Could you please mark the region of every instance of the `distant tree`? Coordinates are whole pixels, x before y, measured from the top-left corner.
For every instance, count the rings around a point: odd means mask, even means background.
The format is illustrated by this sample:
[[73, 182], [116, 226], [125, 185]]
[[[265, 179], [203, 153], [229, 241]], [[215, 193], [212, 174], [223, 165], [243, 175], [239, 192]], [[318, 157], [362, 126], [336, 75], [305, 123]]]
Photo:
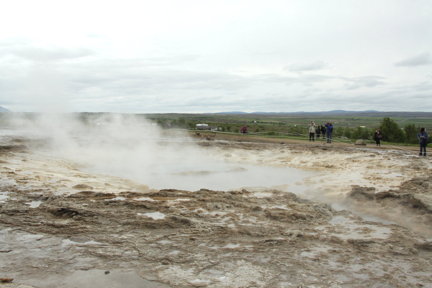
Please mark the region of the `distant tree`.
[[158, 119], [157, 122], [158, 126], [163, 127], [164, 125], [164, 121], [160, 119]]
[[416, 143], [418, 142], [417, 135], [419, 128], [418, 128], [413, 124], [409, 124], [404, 128], [405, 134], [405, 142], [408, 143]]
[[289, 134], [298, 135], [306, 135], [307, 133], [307, 128], [305, 127], [295, 125], [293, 126], [289, 126], [288, 128], [288, 132]]
[[405, 138], [405, 134], [404, 134], [403, 130], [401, 130], [399, 126], [395, 121], [388, 117], [385, 117], [382, 121], [380, 127], [381, 131], [383, 135], [383, 139], [384, 141], [395, 142], [404, 142]]
[[333, 131], [333, 136], [335, 137], [339, 137], [343, 136], [343, 132], [344, 130], [340, 127], [336, 128], [334, 128]]
[[352, 133], [351, 138], [354, 139], [370, 139], [371, 134], [370, 130], [366, 127], [357, 127]]
[[186, 120], [182, 118], [180, 118], [179, 120], [178, 118], [177, 125], [177, 126], [181, 128], [185, 128], [187, 127]]
[[352, 139], [352, 133], [353, 135], [352, 129], [348, 127], [345, 127], [343, 132], [343, 136], [344, 136], [350, 139], [351, 137]]

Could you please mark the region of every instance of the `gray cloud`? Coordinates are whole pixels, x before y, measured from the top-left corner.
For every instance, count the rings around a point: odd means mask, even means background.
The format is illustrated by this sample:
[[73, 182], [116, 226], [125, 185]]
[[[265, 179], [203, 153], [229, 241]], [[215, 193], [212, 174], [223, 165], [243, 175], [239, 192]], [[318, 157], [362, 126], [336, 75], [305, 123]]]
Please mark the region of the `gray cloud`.
[[283, 76], [271, 74], [258, 75], [254, 81], [273, 82], [277, 82], [284, 83], [288, 85], [298, 84], [306, 86], [311, 86], [326, 82], [327, 81], [339, 81], [341, 86], [343, 84], [345, 88], [352, 90], [363, 87], [375, 87], [386, 84], [384, 83], [385, 77], [372, 75], [357, 77], [350, 77], [333, 75], [315, 74], [302, 74], [295, 76]]
[[[395, 88], [387, 87], [384, 77], [372, 75], [354, 77], [309, 73], [299, 73], [292, 76], [281, 74], [262, 74], [245, 76], [221, 72], [208, 72], [200, 70], [181, 69], [178, 63], [188, 63], [195, 60], [198, 56], [185, 56], [154, 57], [131, 59], [101, 59], [93, 56], [83, 61], [48, 62], [49, 66], [38, 62], [28, 68], [25, 77], [15, 77], [2, 82], [0, 76], [0, 95], [6, 95], [3, 100], [13, 103], [6, 107], [30, 105], [51, 105], [56, 108], [61, 103], [77, 111], [148, 112], [210, 112], [236, 110], [255, 111], [309, 111], [343, 109], [361, 110], [386, 108], [396, 110], [395, 107], [409, 107], [409, 95], [414, 95], [422, 100], [420, 91], [430, 92], [430, 87], [425, 83], [416, 86]], [[395, 101], [394, 95], [400, 96], [404, 100]], [[381, 87], [393, 93], [384, 94]], [[365, 90], [360, 88], [367, 88], [370, 94], [362, 94]]]
[[74, 49], [52, 48], [47, 49], [43, 48], [25, 48], [23, 49], [19, 49], [14, 51], [14, 55], [28, 60], [39, 61], [58, 61], [75, 59], [90, 56], [95, 53], [88, 49]]
[[95, 55], [95, 54], [92, 50], [83, 48], [72, 48], [50, 47], [36, 47], [32, 45], [32, 43], [21, 40], [20, 41], [16, 40], [17, 41], [4, 41], [0, 42], [0, 56], [12, 56], [26, 60], [41, 62], [58, 61], [74, 59]]
[[426, 53], [422, 53], [413, 57], [408, 58], [395, 63], [396, 66], [407, 66], [405, 67], [416, 66], [428, 65], [432, 64], [432, 58], [430, 54], [431, 53], [424, 52]]
[[357, 89], [363, 87], [374, 87], [378, 86], [383, 85], [385, 84], [384, 79], [386, 78], [379, 76], [365, 76], [361, 77], [356, 77], [350, 78], [346, 77], [342, 77], [340, 78], [348, 82], [346, 85], [347, 89]]
[[[101, 6], [81, 2], [66, 9], [57, 9], [55, 14], [37, 6], [23, 18], [19, 4], [6, 5], [5, 14], [0, 20], [5, 28], [0, 35], [0, 104], [7, 102], [18, 110], [35, 110], [50, 103], [63, 104], [73, 110], [88, 111], [138, 112], [240, 110], [286, 111], [336, 109], [373, 109], [383, 107], [390, 109], [431, 109], [427, 96], [432, 93], [428, 85], [432, 74], [424, 69], [432, 66], [432, 32], [432, 18], [427, 12], [430, 5], [427, 0], [417, 1], [415, 6], [409, 0], [395, 1], [385, 0], [369, 5], [358, 5], [356, 1], [345, 1], [341, 9], [334, 9], [340, 1], [317, 5], [318, 1], [275, 1], [265, 4], [261, 1], [215, 1], [214, 5], [198, 7], [199, 13], [179, 4], [167, 13], [165, 5], [155, 1], [143, 10], [142, 3], [106, 5], [104, 14], [95, 21], [93, 16], [100, 12]], [[73, 15], [86, 10], [79, 21], [71, 22]], [[116, 13], [126, 7], [129, 13]], [[110, 13], [117, 16], [114, 22]], [[56, 22], [49, 21], [54, 15]]]
[[316, 62], [302, 63], [297, 63], [286, 66], [284, 69], [288, 71], [295, 72], [299, 72], [312, 71], [321, 70], [327, 68], [328, 65], [322, 61], [314, 61]]

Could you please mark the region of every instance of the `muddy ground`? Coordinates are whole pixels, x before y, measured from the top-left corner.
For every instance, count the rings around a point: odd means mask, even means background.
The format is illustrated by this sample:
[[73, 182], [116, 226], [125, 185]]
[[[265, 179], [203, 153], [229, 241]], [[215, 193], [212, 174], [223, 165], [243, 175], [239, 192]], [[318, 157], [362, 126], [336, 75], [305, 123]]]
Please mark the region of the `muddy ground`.
[[318, 173], [305, 181], [309, 189], [297, 195], [275, 189], [241, 189], [233, 191], [184, 191], [173, 189], [155, 190], [123, 178], [84, 172], [72, 162], [31, 152], [31, 143], [26, 138], [2, 138], [0, 149], [0, 278], [13, 278], [13, 284], [0, 284], [0, 287], [135, 287], [432, 287], [432, 158], [419, 157], [411, 150], [335, 144], [278, 141], [267, 143], [246, 139], [197, 139], [198, 145], [225, 160], [234, 162], [304, 169]]

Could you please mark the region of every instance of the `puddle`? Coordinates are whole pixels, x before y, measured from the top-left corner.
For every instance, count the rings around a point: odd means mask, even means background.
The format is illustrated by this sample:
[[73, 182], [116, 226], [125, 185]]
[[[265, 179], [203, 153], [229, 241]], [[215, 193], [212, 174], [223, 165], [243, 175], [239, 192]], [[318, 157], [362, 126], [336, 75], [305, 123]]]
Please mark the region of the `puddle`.
[[[152, 141], [136, 134], [134, 139], [119, 137], [113, 139], [111, 134], [104, 138], [91, 138], [93, 146], [86, 145], [86, 141], [91, 141], [83, 131], [82, 134], [73, 135], [69, 146], [57, 146], [52, 151], [47, 148], [42, 148], [38, 150], [42, 157], [56, 157], [69, 160], [78, 165], [86, 172], [102, 174], [126, 178], [148, 186], [152, 189], [173, 189], [193, 191], [204, 189], [222, 191], [257, 188], [276, 189], [289, 192], [300, 193], [306, 190], [307, 186], [302, 182], [307, 178], [313, 177], [317, 172], [309, 171], [287, 167], [277, 167], [225, 161], [211, 151], [205, 150], [192, 144], [191, 139], [178, 137], [167, 138], [161, 137], [163, 145], [156, 139]], [[72, 148], [80, 149], [78, 155]], [[57, 179], [48, 179], [47, 181], [57, 181]], [[121, 198], [114, 198], [113, 200], [124, 200]]]
[[158, 212], [153, 212], [151, 213], [138, 213], [137, 215], [146, 217], [151, 218], [154, 220], [160, 220], [164, 219], [166, 215], [162, 213]]
[[106, 199], [105, 201], [123, 201], [127, 199], [124, 197], [119, 197], [121, 196], [110, 199]]
[[151, 198], [147, 197], [141, 197], [139, 198], [134, 198], [135, 201], [144, 201], [155, 202], [158, 201]]
[[68, 246], [72, 245], [79, 246], [85, 246], [98, 245], [102, 245], [103, 243], [91, 240], [92, 241], [80, 242], [73, 241], [69, 239], [64, 239], [62, 242], [62, 246]]
[[31, 207], [29, 208], [37, 208], [44, 202], [42, 201], [33, 201], [25, 203]]
[[3, 178], [3, 176], [0, 180], [0, 188], [2, 188], [10, 186], [16, 186], [17, 184], [15, 180], [16, 179], [11, 179]]
[[265, 198], [272, 197], [273, 195], [272, 193], [266, 192], [255, 192], [253, 193], [254, 197], [259, 198]]
[[9, 192], [0, 192], [0, 203], [6, 203], [6, 202], [9, 198]]
[[325, 254], [329, 252], [332, 248], [331, 246], [317, 246], [315, 247], [310, 247], [306, 250], [301, 252], [300, 255], [301, 257], [312, 258], [318, 257], [322, 254]]
[[231, 244], [228, 244], [221, 248], [230, 249], [236, 249], [242, 246], [239, 244], [235, 244], [229, 243]]
[[145, 184], [153, 188], [158, 189], [175, 188], [175, 189], [195, 191], [203, 188], [213, 190], [225, 190], [251, 189], [261, 187], [276, 189], [295, 193], [304, 191], [306, 189], [302, 181], [306, 178], [317, 174], [315, 172], [286, 167], [257, 166], [246, 164], [236, 164], [221, 162], [213, 162], [211, 163], [202, 163], [197, 166], [171, 165], [163, 173], [153, 172], [151, 178]]
[[328, 222], [335, 227], [335, 232], [332, 232], [332, 234], [339, 238], [346, 240], [351, 239], [385, 239], [389, 238], [392, 233], [391, 229], [387, 227], [365, 224], [360, 224], [353, 220], [344, 216], [335, 216]]
[[60, 287], [67, 288], [93, 288], [97, 287], [112, 288], [122, 288], [126, 287], [131, 288], [165, 288], [170, 286], [159, 283], [146, 280], [138, 276], [136, 272], [132, 271], [118, 271], [91, 270], [87, 271], [77, 271], [65, 276], [57, 275], [53, 275], [43, 279], [29, 281], [28, 285], [34, 285], [38, 287], [51, 288], [56, 288]]

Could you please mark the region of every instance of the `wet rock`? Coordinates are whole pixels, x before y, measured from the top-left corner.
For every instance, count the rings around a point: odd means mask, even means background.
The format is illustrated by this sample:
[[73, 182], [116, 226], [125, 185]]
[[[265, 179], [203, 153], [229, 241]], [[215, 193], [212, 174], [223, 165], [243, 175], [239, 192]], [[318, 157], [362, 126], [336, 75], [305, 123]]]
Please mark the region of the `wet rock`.
[[66, 218], [71, 218], [80, 214], [79, 212], [73, 209], [69, 208], [56, 208], [58, 209], [53, 209], [49, 211], [52, 214], [57, 217]]
[[351, 191], [348, 195], [348, 197], [358, 200], [371, 200], [375, 199], [375, 190], [377, 190], [373, 187], [364, 187], [356, 185], [353, 185]]
[[310, 215], [300, 212], [284, 210], [285, 209], [273, 209], [271, 210], [265, 210], [265, 215], [269, 218], [273, 219], [274, 220], [290, 222], [299, 221], [310, 219], [314, 216]]
[[193, 287], [208, 287], [208, 286], [211, 282], [209, 281], [196, 279], [196, 280], [189, 281], [188, 283]]
[[169, 265], [172, 263], [167, 259], [163, 259], [161, 262], [162, 265]]
[[24, 145], [0, 145], [0, 153], [7, 152], [17, 152], [26, 150], [27, 147]]
[[431, 251], [432, 251], [432, 242], [428, 241], [424, 241], [426, 242], [417, 243], [416, 242], [415, 247], [420, 250]]
[[[172, 216], [168, 218], [177, 224], [184, 226], [190, 226], [192, 225], [192, 221], [189, 219], [185, 217], [177, 216]], [[177, 226], [179, 225], [175, 225]]]
[[98, 200], [111, 199], [116, 197], [116, 195], [110, 193], [106, 193], [90, 191], [81, 191], [68, 196], [70, 198], [83, 198], [83, 200], [97, 199]]
[[422, 210], [429, 213], [432, 213], [432, 210], [430, 210], [430, 206], [423, 202], [421, 198], [423, 198], [422, 197], [418, 195], [406, 194], [396, 193], [389, 191], [385, 191], [387, 192], [382, 192], [378, 193], [375, 195], [378, 202], [379, 201], [394, 199], [393, 200], [400, 205], [408, 207], [414, 209], [418, 210]]
[[76, 186], [75, 184], [72, 188], [74, 189], [81, 190], [92, 190], [93, 188], [92, 186], [85, 184], [78, 184]]

